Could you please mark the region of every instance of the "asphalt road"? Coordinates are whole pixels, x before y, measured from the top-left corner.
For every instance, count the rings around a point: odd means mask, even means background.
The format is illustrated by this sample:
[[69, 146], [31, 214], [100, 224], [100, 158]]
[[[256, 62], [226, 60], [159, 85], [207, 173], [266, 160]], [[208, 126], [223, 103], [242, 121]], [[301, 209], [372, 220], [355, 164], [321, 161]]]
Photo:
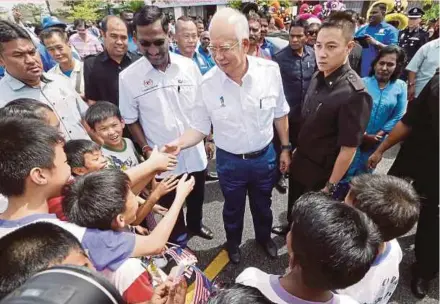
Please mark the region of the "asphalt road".
[[[287, 251], [284, 239], [273, 234], [273, 238], [279, 248], [279, 258], [276, 260], [269, 259], [255, 241], [254, 236], [252, 220], [249, 208], [247, 207], [241, 248], [242, 256], [242, 260], [239, 265], [229, 264], [222, 270], [218, 276], [217, 280], [225, 284], [232, 283], [238, 274], [239, 274], [247, 267], [252, 266], [257, 267], [269, 273], [278, 274], [283, 274], [287, 266]], [[215, 234], [215, 238], [210, 241], [204, 240], [198, 237], [193, 237], [189, 243], [189, 247], [195, 251], [198, 257], [200, 269], [205, 269], [221, 250], [226, 240], [223, 227], [222, 214], [222, 209], [224, 200], [218, 182], [208, 182], [206, 186], [206, 191], [204, 209], [204, 223], [212, 229]], [[409, 287], [410, 277], [410, 267], [414, 260], [414, 256], [413, 249], [415, 228], [411, 232], [399, 239], [400, 244], [404, 253], [403, 260], [400, 266], [400, 281], [396, 290], [390, 302], [394, 304], [420, 303], [433, 304], [439, 302], [439, 283], [438, 278], [432, 282], [432, 287], [428, 296], [424, 300], [419, 300], [413, 297]], [[274, 225], [284, 221], [286, 217], [287, 199], [287, 195], [281, 195], [274, 189], [272, 206], [274, 217]], [[388, 152], [376, 171], [379, 173], [386, 173], [391, 165], [397, 153], [397, 149], [393, 149]]]

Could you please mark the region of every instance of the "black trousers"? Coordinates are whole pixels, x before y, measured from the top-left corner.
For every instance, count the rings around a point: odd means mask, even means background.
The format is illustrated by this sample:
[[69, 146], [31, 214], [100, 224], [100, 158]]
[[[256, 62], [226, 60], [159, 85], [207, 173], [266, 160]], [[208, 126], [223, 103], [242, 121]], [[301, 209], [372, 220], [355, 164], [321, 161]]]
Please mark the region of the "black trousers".
[[[197, 232], [200, 230], [202, 222], [205, 185], [205, 170], [196, 172], [188, 174], [188, 178], [194, 175], [195, 182], [195, 186], [186, 199], [187, 212], [186, 217], [186, 226], [184, 215], [182, 209], [179, 215], [176, 223], [170, 237], [169, 241], [180, 245], [186, 248], [187, 238], [187, 228], [191, 231]], [[160, 205], [169, 209], [175, 199], [176, 191], [174, 190], [161, 198], [159, 202]]]

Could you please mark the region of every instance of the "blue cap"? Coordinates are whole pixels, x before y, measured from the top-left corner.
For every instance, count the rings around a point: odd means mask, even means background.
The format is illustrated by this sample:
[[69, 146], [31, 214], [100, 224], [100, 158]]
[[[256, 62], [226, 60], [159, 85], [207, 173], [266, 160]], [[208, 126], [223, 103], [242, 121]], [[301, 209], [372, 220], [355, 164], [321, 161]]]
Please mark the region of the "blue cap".
[[42, 25], [43, 29], [47, 29], [47, 28], [55, 26], [60, 27], [64, 29], [67, 25], [54, 16], [47, 16], [42, 19]]

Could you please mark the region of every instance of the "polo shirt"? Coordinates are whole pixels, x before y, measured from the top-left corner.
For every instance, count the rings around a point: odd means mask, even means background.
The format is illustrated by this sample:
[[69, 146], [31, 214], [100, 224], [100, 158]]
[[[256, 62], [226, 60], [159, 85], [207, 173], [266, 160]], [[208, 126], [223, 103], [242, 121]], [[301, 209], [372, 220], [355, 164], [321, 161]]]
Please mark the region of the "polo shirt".
[[85, 58], [84, 63], [85, 94], [86, 99], [98, 101], [108, 101], [116, 105], [119, 105], [119, 92], [118, 85], [119, 73], [142, 56], [129, 52], [125, 55], [120, 63], [118, 63], [111, 58], [106, 51], [105, 51], [100, 54]]
[[[370, 24], [362, 27], [355, 33], [355, 37], [361, 37], [367, 35], [369, 35], [381, 43], [387, 45], [397, 45], [398, 41], [398, 30], [391, 25], [384, 21], [374, 26]], [[370, 44], [367, 48], [363, 48], [362, 52], [361, 65], [361, 72], [360, 76], [364, 77], [368, 76], [370, 71], [372, 62], [376, 57], [378, 53], [378, 49]]]
[[439, 53], [440, 49], [440, 39], [436, 39], [422, 46], [416, 53], [406, 68], [409, 71], [416, 73], [415, 88], [415, 97], [417, 97], [423, 89], [433, 76], [440, 65]]
[[213, 67], [216, 65], [215, 61], [210, 52], [209, 51], [208, 49], [207, 53], [200, 45], [197, 50], [197, 51], [200, 55], [205, 61], [207, 65], [207, 69], [204, 69], [203, 72], [200, 68], [200, 70], [202, 74], [203, 75]]
[[81, 58], [85, 58], [87, 56], [97, 54], [102, 52], [103, 48], [101, 43], [98, 38], [91, 34], [87, 33], [86, 34], [86, 41], [82, 40], [78, 33], [77, 33], [70, 36], [69, 41], [75, 48], [78, 52], [81, 57]]
[[196, 105], [192, 110], [192, 127], [207, 136], [210, 132], [212, 123], [214, 129], [213, 136], [217, 147], [233, 154], [243, 154], [261, 150], [271, 143], [273, 136], [273, 127], [274, 119], [283, 117], [289, 113], [289, 108], [284, 93], [279, 66], [276, 62], [253, 56], [247, 56], [248, 68], [246, 73], [243, 77], [241, 86], [232, 80], [217, 66], [211, 69], [204, 77], [199, 90]]
[[56, 64], [53, 68], [48, 71], [49, 74], [56, 74], [61, 76], [68, 80], [77, 93], [84, 95], [84, 73], [83, 62], [80, 61], [76, 59], [73, 59], [75, 63], [74, 68], [70, 73], [69, 75], [66, 75], [61, 69], [59, 64]]
[[[191, 59], [169, 52], [170, 62], [165, 72], [155, 69], [145, 57], [140, 59], [124, 70], [119, 76], [119, 94], [120, 102], [119, 106], [122, 116], [127, 124], [140, 123], [148, 144], [152, 147], [156, 146], [161, 147], [179, 137], [190, 127], [191, 119], [196, 100], [196, 93], [201, 81], [201, 75], [197, 67]], [[165, 173], [160, 176], [162, 178], [172, 173], [176, 175], [201, 171], [207, 167], [207, 160], [203, 142], [195, 146], [181, 151], [178, 156], [178, 165], [174, 171]]]
[[36, 87], [31, 87], [10, 75], [6, 72], [5, 77], [0, 80], [0, 107], [4, 107], [10, 101], [20, 98], [31, 98], [42, 102], [51, 107], [58, 118], [60, 122], [60, 129], [63, 133], [66, 140], [77, 139], [90, 139], [81, 122], [88, 108], [87, 104], [83, 100], [80, 96], [72, 87], [69, 81], [60, 75], [43, 73], [40, 86]]
[[[204, 75], [212, 66], [209, 65], [211, 64], [204, 59], [206, 58], [199, 53], [198, 54], [197, 48], [193, 55], [192, 59], [193, 61], [197, 66], [201, 74]], [[180, 55], [183, 56], [178, 48], [177, 47], [174, 51], [175, 53]]]

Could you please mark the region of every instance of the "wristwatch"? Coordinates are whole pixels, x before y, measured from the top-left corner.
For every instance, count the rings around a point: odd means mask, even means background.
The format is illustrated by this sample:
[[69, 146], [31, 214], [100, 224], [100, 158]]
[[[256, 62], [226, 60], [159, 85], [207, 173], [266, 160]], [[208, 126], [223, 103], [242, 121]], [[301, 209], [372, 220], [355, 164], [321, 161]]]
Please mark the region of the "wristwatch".
[[332, 195], [336, 192], [338, 184], [336, 183], [332, 183], [329, 181], [328, 180], [325, 186], [329, 191], [329, 194]]
[[292, 144], [290, 143], [287, 145], [281, 145], [281, 150], [285, 150], [292, 151]]

